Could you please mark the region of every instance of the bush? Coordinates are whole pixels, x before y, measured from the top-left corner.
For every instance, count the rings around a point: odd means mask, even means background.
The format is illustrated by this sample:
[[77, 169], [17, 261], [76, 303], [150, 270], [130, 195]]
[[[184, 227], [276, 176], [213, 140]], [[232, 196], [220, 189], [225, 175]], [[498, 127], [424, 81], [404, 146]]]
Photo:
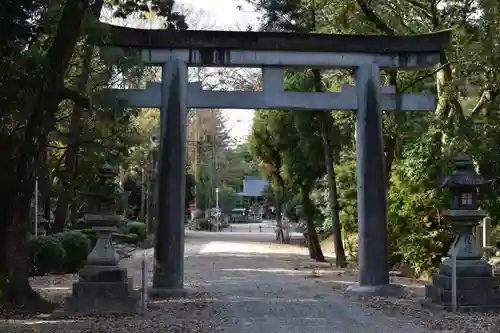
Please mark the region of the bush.
[[95, 246], [97, 242], [97, 236], [95, 232], [90, 229], [83, 229], [79, 230], [79, 232], [86, 236], [88, 240], [89, 245], [88, 252], [92, 251], [92, 250]]
[[128, 222], [126, 226], [126, 234], [134, 234], [138, 236], [138, 240], [141, 241], [145, 240], [147, 237], [147, 227], [145, 223], [137, 222]]
[[64, 261], [65, 255], [65, 251], [62, 242], [58, 237], [52, 236], [38, 236], [30, 239], [30, 261], [32, 265], [32, 274], [37, 275], [44, 275], [50, 273], [59, 272]]
[[121, 243], [132, 244], [137, 245], [137, 244], [139, 241], [139, 237], [138, 235], [133, 233], [127, 234], [123, 234], [115, 233], [117, 234], [113, 234], [113, 240], [114, 240]]
[[85, 235], [79, 231], [70, 231], [66, 232], [59, 233], [55, 235], [61, 242], [63, 246], [65, 251], [65, 255], [63, 264], [63, 268], [66, 273], [72, 273], [77, 271], [85, 264], [89, 250], [89, 240], [86, 235]]
[[[434, 189], [432, 183], [426, 181], [425, 177], [419, 174], [412, 180], [412, 172], [421, 166], [412, 164], [408, 166], [403, 163], [411, 163], [404, 160], [393, 165], [390, 191], [388, 197], [388, 227], [387, 225], [389, 248], [389, 261], [391, 265], [402, 263], [408, 264], [418, 277], [427, 277], [441, 264], [441, 259], [446, 253], [453, 239], [453, 233], [449, 224], [442, 219], [441, 214], [445, 200], [444, 193]], [[426, 174], [432, 171], [425, 171]]]

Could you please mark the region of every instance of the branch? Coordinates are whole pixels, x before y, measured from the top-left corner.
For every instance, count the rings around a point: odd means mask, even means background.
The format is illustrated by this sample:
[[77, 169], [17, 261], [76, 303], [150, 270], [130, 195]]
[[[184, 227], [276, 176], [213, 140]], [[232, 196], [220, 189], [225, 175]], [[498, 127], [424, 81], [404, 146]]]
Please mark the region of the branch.
[[433, 71], [421, 77], [410, 83], [400, 90], [403, 92], [412, 87], [419, 82], [425, 79], [434, 75], [445, 68], [450, 66], [452, 63], [450, 62], [445, 63], [447, 64], [442, 65]]
[[472, 117], [479, 113], [487, 103], [491, 103], [495, 99], [499, 92], [495, 91], [491, 91], [487, 89], [482, 92], [482, 93], [479, 100], [472, 110], [470, 114], [471, 118]]
[[48, 144], [47, 143], [46, 148], [50, 148], [58, 150], [63, 150], [67, 149], [67, 146], [62, 147], [58, 146], [56, 146], [52, 145]]
[[357, 2], [359, 6], [367, 20], [368, 20], [374, 24], [375, 24], [376, 28], [382, 32], [386, 34], [391, 36], [396, 35], [395, 30], [390, 27], [384, 22], [382, 20], [370, 7], [366, 0], [357, 0]]
[[432, 20], [433, 18], [430, 12], [430, 9], [428, 8], [423, 4], [415, 0], [406, 0], [407, 2], [421, 10], [421, 13], [429, 19]]
[[90, 109], [91, 102], [89, 97], [82, 94], [76, 91], [66, 87], [65, 87], [60, 90], [58, 94], [58, 98], [59, 102], [69, 99], [73, 101], [77, 104], [85, 108], [86, 109]]

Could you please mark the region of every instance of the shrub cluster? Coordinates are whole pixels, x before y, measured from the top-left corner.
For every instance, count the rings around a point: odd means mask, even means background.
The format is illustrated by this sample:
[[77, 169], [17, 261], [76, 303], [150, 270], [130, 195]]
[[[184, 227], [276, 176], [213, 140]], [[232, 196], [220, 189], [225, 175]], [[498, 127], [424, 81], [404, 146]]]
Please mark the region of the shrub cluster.
[[128, 222], [126, 226], [126, 230], [125, 234], [133, 234], [137, 235], [137, 241], [144, 241], [147, 237], [147, 227], [145, 223], [139, 222]]
[[[80, 229], [47, 236], [30, 237], [30, 253], [31, 271], [32, 275], [43, 275], [53, 273], [76, 273], [85, 263], [88, 255], [95, 245], [97, 241], [97, 235], [90, 229]], [[113, 240], [120, 242], [131, 244], [136, 244], [147, 239], [147, 229], [146, 224], [138, 222], [129, 222], [126, 226], [126, 233], [122, 234], [113, 234]]]
[[70, 231], [48, 236], [31, 237], [30, 241], [30, 251], [31, 273], [34, 275], [42, 275], [52, 273], [74, 273], [84, 265], [89, 251], [89, 240], [86, 235], [78, 231]]

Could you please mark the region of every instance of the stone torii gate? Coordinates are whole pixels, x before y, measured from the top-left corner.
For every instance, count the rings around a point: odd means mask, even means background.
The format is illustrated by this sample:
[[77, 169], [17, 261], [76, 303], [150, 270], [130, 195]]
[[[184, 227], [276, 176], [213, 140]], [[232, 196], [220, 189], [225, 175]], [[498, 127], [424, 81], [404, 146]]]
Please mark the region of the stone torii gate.
[[[438, 63], [440, 54], [452, 38], [450, 31], [418, 36], [385, 36], [339, 35], [269, 32], [191, 31], [143, 30], [108, 25], [109, 37], [102, 46], [116, 47], [136, 51], [147, 65], [162, 66], [162, 82], [149, 84], [144, 90], [116, 90], [117, 97], [128, 100], [130, 106], [161, 109], [160, 155], [158, 173], [158, 221], [156, 237], [153, 289], [157, 294], [183, 291], [184, 259], [184, 205], [185, 189], [184, 174], [186, 158], [185, 145], [187, 108], [197, 108], [351, 110], [356, 112], [356, 153], [360, 284], [352, 288], [353, 292], [368, 294], [386, 294], [390, 291], [387, 245], [387, 206], [381, 114], [382, 110], [434, 110], [435, 96], [428, 94], [395, 94], [394, 87], [380, 87], [380, 69], [412, 69], [429, 67]], [[263, 68], [263, 90], [255, 92], [247, 91], [202, 91], [200, 82], [188, 83], [188, 66], [209, 67], [246, 67]], [[346, 86], [339, 92], [285, 92], [283, 86], [284, 68], [354, 68], [356, 73], [356, 86]]]

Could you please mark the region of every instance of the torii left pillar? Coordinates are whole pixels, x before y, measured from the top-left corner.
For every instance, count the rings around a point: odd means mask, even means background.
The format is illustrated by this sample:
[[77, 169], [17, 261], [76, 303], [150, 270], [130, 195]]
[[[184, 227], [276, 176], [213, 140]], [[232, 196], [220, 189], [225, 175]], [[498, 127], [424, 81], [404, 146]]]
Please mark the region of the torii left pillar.
[[186, 103], [187, 99], [188, 69], [186, 63], [176, 59], [173, 59], [162, 65], [162, 95], [160, 115], [160, 135], [157, 195], [157, 220], [155, 240], [155, 249], [153, 287], [150, 291], [151, 296], [173, 296], [185, 294], [184, 283], [184, 229], [186, 148], [185, 150], [187, 111]]

